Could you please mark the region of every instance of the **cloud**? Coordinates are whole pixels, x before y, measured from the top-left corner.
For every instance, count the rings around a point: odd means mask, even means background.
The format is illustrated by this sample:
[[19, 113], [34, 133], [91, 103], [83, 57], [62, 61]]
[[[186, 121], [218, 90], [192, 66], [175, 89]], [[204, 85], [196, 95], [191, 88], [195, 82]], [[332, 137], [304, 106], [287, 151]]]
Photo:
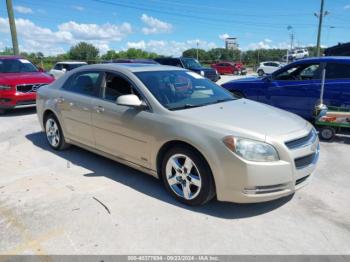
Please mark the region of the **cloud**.
[[173, 27], [172, 24], [165, 22], [151, 16], [149, 16], [145, 14], [144, 13], [141, 17], [141, 21], [147, 26], [142, 28], [142, 32], [146, 35], [152, 34], [167, 33], [171, 32]]
[[74, 21], [70, 21], [59, 25], [59, 32], [70, 33], [74, 39], [85, 40], [107, 40], [120, 41], [124, 37], [132, 32], [132, 26], [128, 23], [124, 23], [120, 25], [116, 25], [108, 23], [102, 25], [92, 24], [80, 24]]
[[286, 49], [290, 47], [290, 43], [286, 42], [284, 42], [274, 43], [273, 40], [269, 39], [270, 38], [265, 38], [264, 40], [257, 42], [251, 43], [245, 48], [243, 49], [247, 50], [266, 49]]
[[229, 35], [226, 33], [219, 35], [219, 38], [222, 40], [226, 40], [224, 39], [229, 38]]
[[[17, 32], [22, 45], [20, 47], [21, 51], [30, 52], [36, 52], [41, 51], [46, 55], [52, 55], [64, 52], [64, 47], [68, 47], [81, 41], [85, 41], [95, 45], [99, 49], [101, 53], [104, 53], [110, 49], [109, 44], [112, 42], [120, 41], [128, 35], [132, 33], [132, 28], [130, 24], [125, 23], [118, 25], [107, 23], [102, 25], [94, 24], [81, 24], [71, 21], [58, 25], [58, 30], [54, 30], [36, 25], [31, 20], [19, 18], [21, 19], [16, 19]], [[9, 31], [8, 22], [6, 18], [0, 17], [0, 33], [7, 34], [9, 38]]]
[[75, 10], [76, 10], [81, 12], [85, 10], [85, 7], [77, 5], [74, 5], [70, 7]]
[[349, 10], [350, 8], [350, 4], [346, 5], [344, 7], [345, 10]]
[[168, 56], [181, 56], [183, 51], [192, 48], [196, 48], [198, 41], [199, 45], [199, 48], [207, 50], [213, 48], [217, 47], [215, 43], [196, 39], [192, 40], [189, 40], [181, 42], [175, 41], [156, 40], [152, 40], [145, 42], [144, 40], [137, 42], [127, 42], [127, 48], [137, 48], [145, 50], [150, 52], [154, 52], [161, 55]]
[[14, 5], [14, 10], [18, 12], [18, 13], [25, 14], [32, 14], [33, 12], [33, 10], [31, 8], [23, 6], [17, 5], [15, 7]]

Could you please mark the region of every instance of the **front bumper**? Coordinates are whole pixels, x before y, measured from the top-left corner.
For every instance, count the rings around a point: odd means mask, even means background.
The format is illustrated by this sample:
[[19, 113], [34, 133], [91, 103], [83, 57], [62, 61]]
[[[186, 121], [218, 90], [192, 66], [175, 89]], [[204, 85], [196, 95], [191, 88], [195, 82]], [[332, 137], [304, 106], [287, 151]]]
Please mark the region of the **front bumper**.
[[0, 95], [0, 109], [13, 109], [22, 108], [35, 107], [36, 103], [36, 93], [20, 93], [16, 92], [16, 93], [5, 92], [1, 92]]
[[[220, 166], [217, 170], [213, 172], [216, 184], [218, 200], [240, 203], [252, 203], [269, 201], [293, 194], [297, 190], [308, 184], [316, 168], [319, 156], [319, 142], [317, 137], [314, 143], [307, 146], [291, 150], [287, 148], [284, 144], [277, 149], [280, 154], [281, 160], [274, 162], [257, 162], [247, 161], [237, 156], [229, 150], [220, 153]], [[299, 160], [312, 155], [304, 165], [301, 165]]]

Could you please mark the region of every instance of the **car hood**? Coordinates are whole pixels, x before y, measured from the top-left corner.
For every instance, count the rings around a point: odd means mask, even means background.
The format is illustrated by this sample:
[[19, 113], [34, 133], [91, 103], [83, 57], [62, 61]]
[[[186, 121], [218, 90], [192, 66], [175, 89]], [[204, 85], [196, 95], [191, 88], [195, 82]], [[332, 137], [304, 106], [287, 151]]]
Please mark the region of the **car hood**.
[[257, 102], [245, 99], [237, 99], [237, 100], [190, 109], [175, 111], [182, 119], [186, 119], [192, 123], [198, 123], [199, 125], [208, 127], [216, 131], [232, 132], [232, 134], [241, 135], [250, 135], [253, 137], [264, 139], [267, 137], [275, 137], [284, 136], [289, 134], [306, 128], [308, 122], [296, 115], [274, 107]]
[[212, 72], [214, 71], [215, 73], [215, 69], [206, 67], [200, 67], [196, 68], [190, 68], [188, 69], [196, 72], [204, 71], [205, 72]]
[[45, 73], [41, 72], [34, 72], [30, 73], [0, 73], [0, 80], [2, 84], [11, 85], [26, 84], [47, 83], [51, 83], [54, 79], [49, 75]]
[[238, 83], [259, 83], [263, 81], [262, 78], [258, 77], [245, 77], [247, 78], [242, 78], [234, 80], [232, 80], [221, 85], [224, 87], [226, 86], [224, 85], [228, 85]]

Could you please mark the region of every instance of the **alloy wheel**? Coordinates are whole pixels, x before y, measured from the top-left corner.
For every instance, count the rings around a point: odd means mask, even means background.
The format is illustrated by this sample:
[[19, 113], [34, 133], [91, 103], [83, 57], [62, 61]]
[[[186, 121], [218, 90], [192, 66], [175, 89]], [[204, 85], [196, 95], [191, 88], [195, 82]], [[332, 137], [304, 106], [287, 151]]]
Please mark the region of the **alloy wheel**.
[[51, 146], [55, 148], [59, 146], [60, 140], [60, 134], [58, 126], [55, 120], [51, 118], [50, 118], [46, 121], [46, 125], [45, 128], [48, 141], [49, 142]]
[[201, 176], [198, 169], [195, 164], [191, 158], [183, 154], [175, 154], [168, 159], [166, 166], [166, 178], [169, 185], [172, 191], [177, 195], [187, 200], [191, 200], [197, 197], [201, 190], [202, 185], [202, 181]]

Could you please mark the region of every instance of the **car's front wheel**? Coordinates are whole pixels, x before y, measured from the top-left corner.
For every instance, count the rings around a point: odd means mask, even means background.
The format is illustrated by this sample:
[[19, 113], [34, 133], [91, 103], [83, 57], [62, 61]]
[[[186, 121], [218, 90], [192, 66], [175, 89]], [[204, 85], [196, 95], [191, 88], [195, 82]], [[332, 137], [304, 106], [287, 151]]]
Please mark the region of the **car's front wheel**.
[[258, 70], [257, 74], [258, 72], [258, 76], [262, 77], [264, 75], [264, 71], [261, 69], [259, 70]]
[[57, 150], [62, 150], [68, 147], [70, 145], [69, 144], [65, 142], [65, 139], [60, 125], [56, 117], [52, 114], [51, 114], [45, 118], [45, 130], [46, 136], [50, 146], [54, 149]]
[[174, 147], [165, 154], [162, 165], [162, 176], [166, 189], [179, 201], [189, 205], [200, 205], [204, 204], [213, 198], [215, 194], [214, 180], [209, 167], [204, 158], [194, 150], [188, 147]]

